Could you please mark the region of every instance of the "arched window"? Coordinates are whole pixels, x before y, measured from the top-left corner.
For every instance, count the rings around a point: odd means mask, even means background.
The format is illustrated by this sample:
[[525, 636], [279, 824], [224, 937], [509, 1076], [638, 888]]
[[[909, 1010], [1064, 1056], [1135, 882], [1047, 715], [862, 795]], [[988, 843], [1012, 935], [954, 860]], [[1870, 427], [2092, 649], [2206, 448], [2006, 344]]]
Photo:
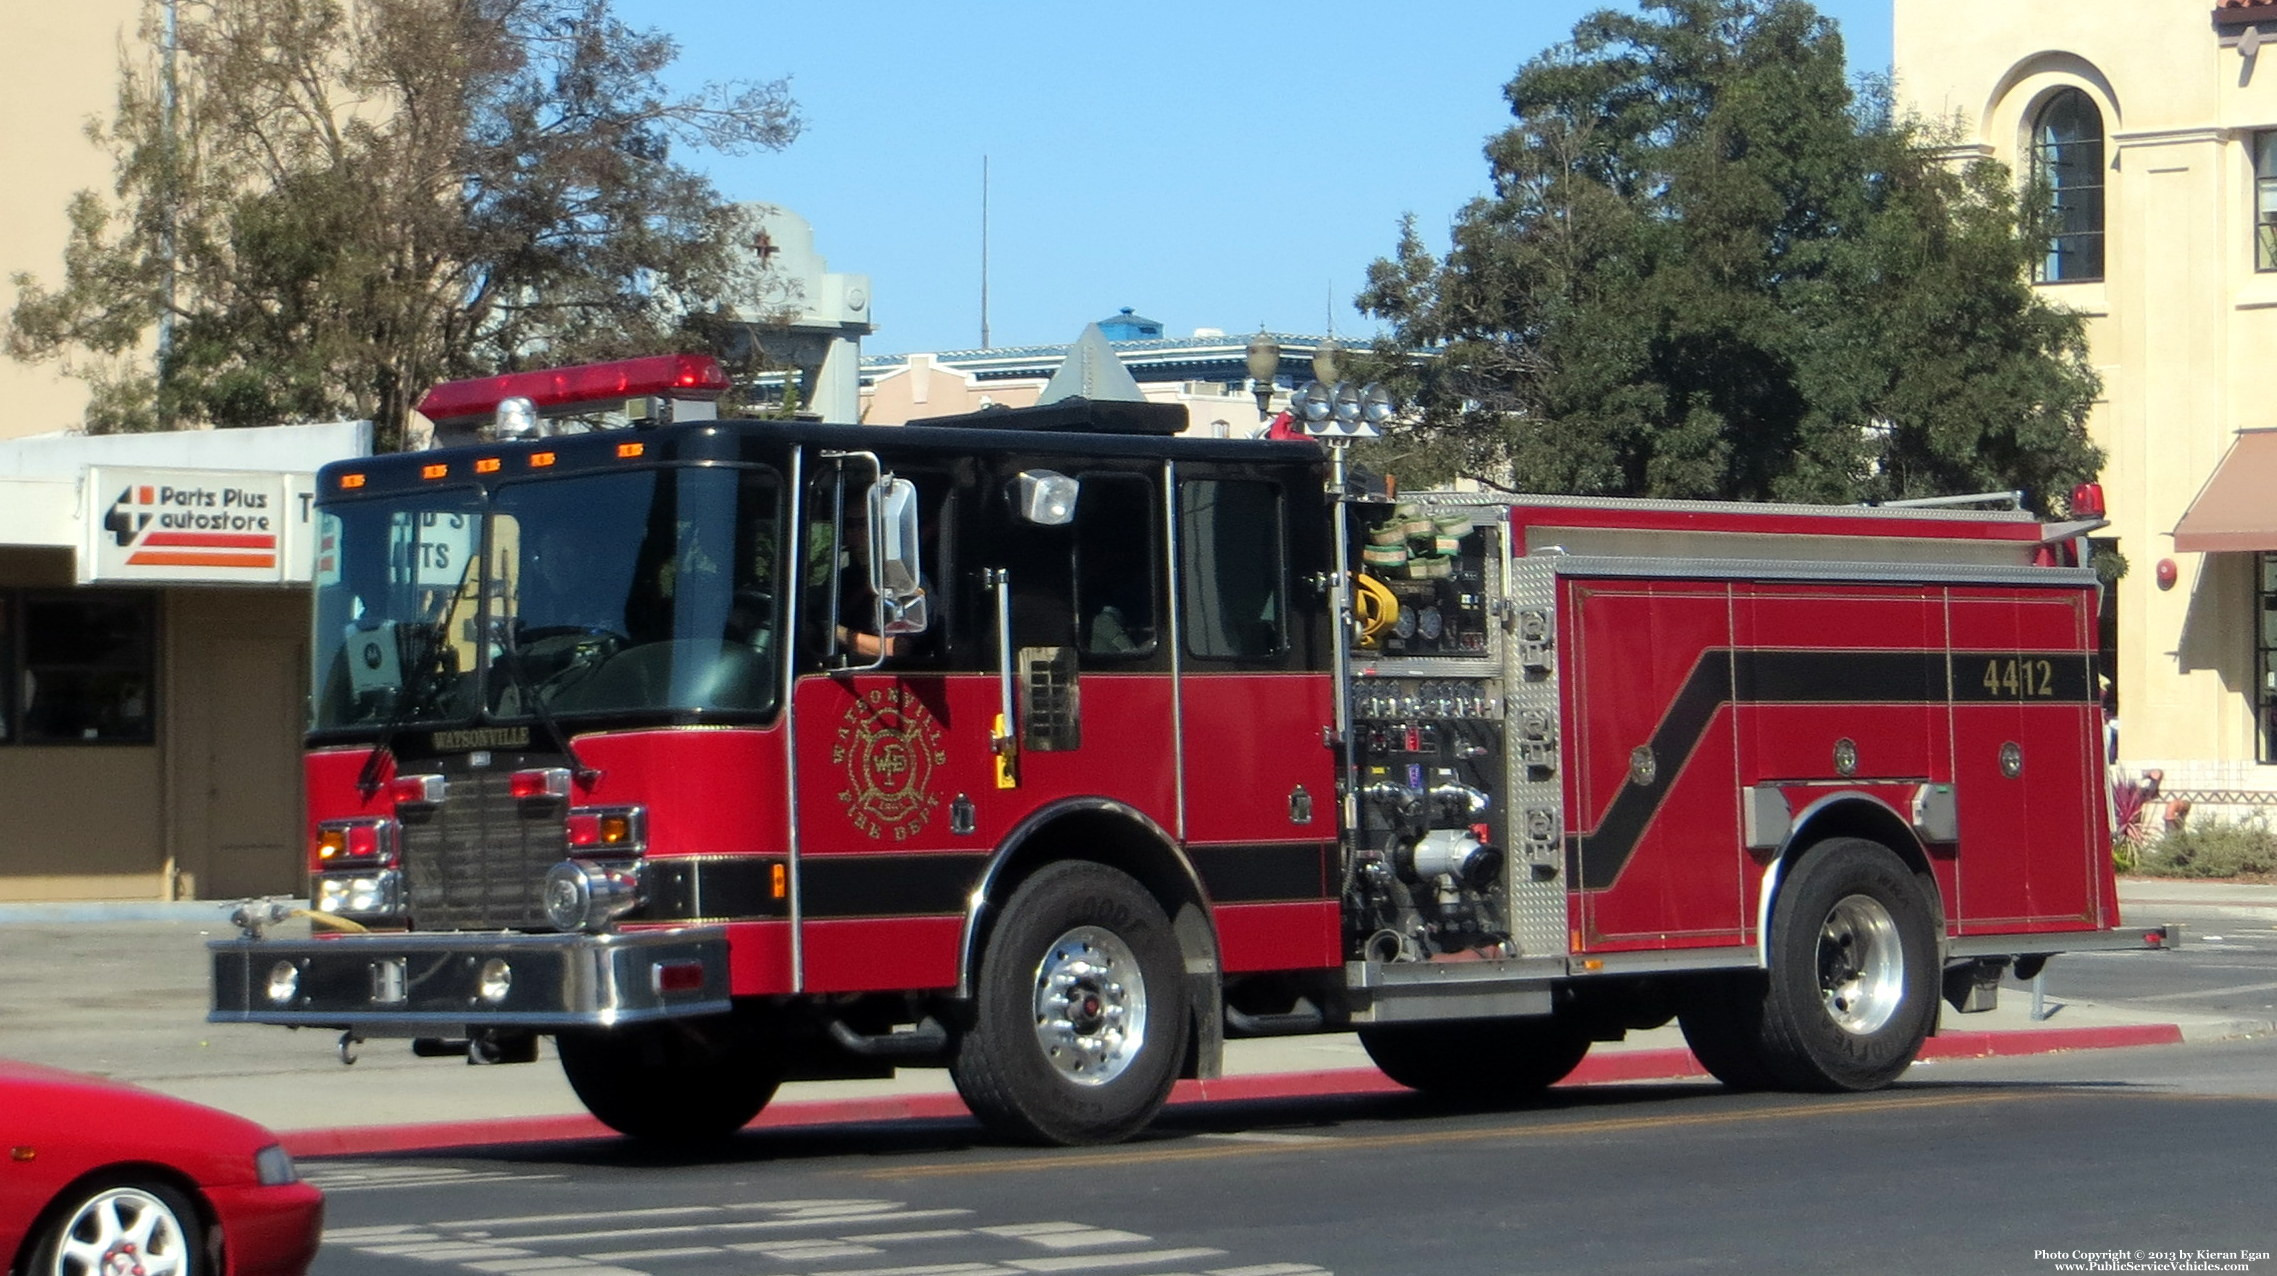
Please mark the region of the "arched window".
[[2046, 199], [2048, 250], [2034, 275], [2037, 282], [2065, 282], [2101, 279], [2104, 275], [2104, 136], [2100, 111], [2083, 91], [2066, 87], [2049, 98], [2036, 116], [2031, 133], [2031, 166], [2035, 187]]

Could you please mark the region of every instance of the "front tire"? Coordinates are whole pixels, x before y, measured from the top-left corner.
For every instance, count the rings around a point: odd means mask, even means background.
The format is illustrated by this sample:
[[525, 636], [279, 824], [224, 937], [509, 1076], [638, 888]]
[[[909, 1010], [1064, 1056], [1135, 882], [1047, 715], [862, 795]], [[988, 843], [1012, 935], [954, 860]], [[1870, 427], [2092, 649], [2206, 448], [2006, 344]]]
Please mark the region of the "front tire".
[[1853, 837], [1821, 842], [1804, 856], [1780, 892], [1772, 917], [1769, 970], [1720, 981], [1681, 1017], [1685, 1035], [1706, 1068], [1736, 1089], [1775, 1088], [1823, 1091], [1864, 1091], [1889, 1085], [1911, 1065], [1935, 1019], [1938, 990], [1934, 916], [1925, 889], [1895, 854], [1878, 844]]
[[1380, 1070], [1398, 1084], [1447, 1100], [1469, 1103], [1499, 1103], [1528, 1099], [1565, 1078], [1579, 1065], [1592, 1044], [1589, 1036], [1572, 1023], [1551, 1016], [1452, 1022], [1384, 1025], [1359, 1029], [1361, 1043]]
[[976, 985], [973, 1023], [959, 1038], [950, 1068], [960, 1095], [983, 1124], [1000, 1136], [1027, 1142], [1077, 1146], [1120, 1141], [1144, 1126], [1165, 1103], [1184, 1053], [1189, 1024], [1179, 951], [1161, 908], [1136, 881], [1119, 871], [1088, 862], [1062, 862], [1041, 869], [1014, 892], [986, 948]]
[[731, 1022], [703, 1024], [662, 1023], [601, 1032], [564, 1032], [556, 1042], [565, 1077], [592, 1115], [620, 1133], [636, 1139], [685, 1145], [728, 1139], [752, 1120], [772, 1097], [780, 1082], [780, 1068], [739, 1024]]
[[119, 1181], [79, 1188], [40, 1238], [26, 1276], [100, 1276], [125, 1270], [149, 1276], [203, 1276], [207, 1269], [203, 1254], [205, 1227], [195, 1207], [174, 1188], [153, 1182]]

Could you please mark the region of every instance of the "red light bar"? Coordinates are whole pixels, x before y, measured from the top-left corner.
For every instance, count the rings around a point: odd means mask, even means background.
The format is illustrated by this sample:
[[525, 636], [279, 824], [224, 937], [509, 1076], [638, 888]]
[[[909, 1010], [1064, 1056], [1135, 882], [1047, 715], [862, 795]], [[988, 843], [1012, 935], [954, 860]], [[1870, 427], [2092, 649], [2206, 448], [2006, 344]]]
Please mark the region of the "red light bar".
[[731, 384], [718, 359], [702, 355], [664, 355], [441, 383], [431, 388], [417, 406], [420, 412], [440, 425], [488, 420], [502, 400], [514, 397], [528, 398], [541, 413], [568, 411], [580, 406], [649, 395], [692, 400], [716, 400]]

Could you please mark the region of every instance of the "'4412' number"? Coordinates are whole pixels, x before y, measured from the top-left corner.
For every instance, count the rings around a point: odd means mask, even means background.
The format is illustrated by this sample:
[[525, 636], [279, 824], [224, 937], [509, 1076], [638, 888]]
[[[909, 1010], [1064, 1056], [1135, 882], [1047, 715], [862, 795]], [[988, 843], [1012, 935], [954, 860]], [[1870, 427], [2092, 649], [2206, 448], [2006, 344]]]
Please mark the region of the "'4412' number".
[[2046, 659], [2015, 658], [1988, 660], [1981, 683], [1992, 696], [2023, 697], [2053, 697], [2053, 662]]

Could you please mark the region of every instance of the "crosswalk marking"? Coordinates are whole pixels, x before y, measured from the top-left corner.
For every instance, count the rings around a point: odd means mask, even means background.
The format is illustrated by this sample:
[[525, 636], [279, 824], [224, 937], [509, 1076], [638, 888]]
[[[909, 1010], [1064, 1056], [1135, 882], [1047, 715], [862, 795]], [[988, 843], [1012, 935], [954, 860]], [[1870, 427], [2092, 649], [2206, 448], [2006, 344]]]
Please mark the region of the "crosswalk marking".
[[988, 1234], [1022, 1239], [1056, 1249], [1070, 1249], [1145, 1242], [1151, 1238], [1126, 1231], [1093, 1227], [1083, 1224], [1057, 1222], [981, 1228], [976, 1230]]
[[1010, 1266], [1022, 1272], [1043, 1273], [1097, 1271], [1179, 1262], [1194, 1258], [1222, 1256], [1226, 1251], [1204, 1247], [1189, 1247], [1140, 1252], [1007, 1260]]
[[[1326, 1269], [1308, 1264], [1278, 1263], [1203, 1267], [1203, 1262], [1231, 1258], [1222, 1248], [1163, 1245], [1149, 1235], [1067, 1219], [990, 1223], [972, 1226], [896, 1227], [892, 1224], [970, 1218], [975, 1211], [963, 1208], [911, 1208], [907, 1202], [864, 1198], [831, 1198], [494, 1216], [424, 1224], [402, 1223], [331, 1229], [325, 1244], [370, 1256], [493, 1276], [650, 1276], [691, 1260], [748, 1257], [766, 1260], [768, 1271], [801, 1271], [810, 1276], [1236, 1276], [1333, 1276]], [[384, 1166], [360, 1170], [373, 1185], [390, 1179]], [[1000, 1252], [1007, 1245], [1028, 1250], [1026, 1254]], [[421, 1181], [398, 1173], [393, 1182]], [[986, 1245], [999, 1253], [973, 1252]]]
[[303, 1178], [327, 1193], [454, 1186], [513, 1181], [537, 1181], [563, 1178], [561, 1174], [517, 1174], [500, 1171], [476, 1171], [455, 1167], [418, 1165], [392, 1166], [350, 1161], [334, 1161], [303, 1168]]

